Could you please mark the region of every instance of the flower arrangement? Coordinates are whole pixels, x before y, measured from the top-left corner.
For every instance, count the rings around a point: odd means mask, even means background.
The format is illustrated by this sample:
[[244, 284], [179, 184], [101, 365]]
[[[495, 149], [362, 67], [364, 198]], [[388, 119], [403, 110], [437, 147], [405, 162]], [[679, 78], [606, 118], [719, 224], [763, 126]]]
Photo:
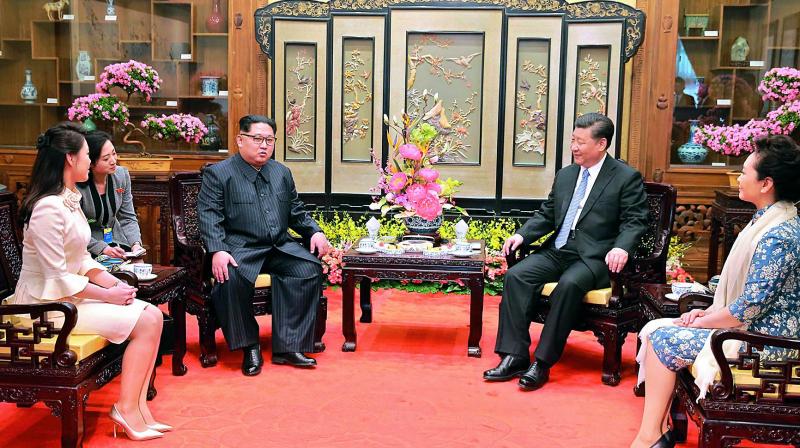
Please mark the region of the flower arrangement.
[[780, 103], [788, 103], [800, 99], [800, 70], [790, 67], [777, 67], [768, 71], [759, 85], [758, 90], [762, 95], [763, 101], [776, 101]]
[[[75, 99], [68, 111], [68, 119], [73, 120], [82, 120], [87, 127], [91, 128], [94, 123], [86, 122], [91, 120], [117, 122], [123, 125], [127, 130], [122, 142], [141, 147], [140, 156], [150, 156], [143, 142], [130, 138], [135, 132], [144, 135], [144, 132], [129, 121], [129, 108], [118, 97], [110, 93], [112, 88], [118, 87], [127, 93], [127, 101], [135, 93], [141, 94], [146, 102], [150, 102], [154, 94], [159, 90], [162, 81], [155, 69], [148, 65], [134, 60], [106, 66], [99, 77], [99, 81], [95, 86], [96, 93]], [[161, 140], [168, 139], [183, 140], [189, 143], [200, 143], [209, 130], [197, 117], [185, 114], [162, 115], [158, 117], [148, 113], [140, 124], [142, 128], [147, 129], [153, 138]]]
[[742, 125], [737, 124], [730, 126], [707, 125], [698, 129], [694, 136], [694, 141], [707, 147], [712, 150], [726, 155], [739, 156], [745, 153], [752, 153], [755, 149], [755, 140], [768, 135], [790, 135], [800, 126], [800, 70], [788, 67], [780, 67], [769, 70], [760, 83], [758, 89], [764, 101], [777, 101], [782, 104], [776, 109], [768, 113], [766, 119], [755, 118]]
[[68, 116], [69, 120], [77, 120], [81, 121], [90, 120], [102, 120], [114, 122], [118, 122], [124, 125], [129, 124], [129, 111], [127, 106], [115, 96], [105, 93], [95, 93], [87, 96], [76, 98], [68, 110]]
[[[370, 190], [380, 195], [369, 207], [373, 210], [380, 210], [383, 216], [395, 211], [394, 218], [399, 219], [417, 216], [428, 221], [432, 221], [442, 215], [444, 210], [455, 209], [464, 215], [468, 215], [462, 208], [455, 206], [454, 196], [462, 182], [449, 178], [442, 180], [439, 171], [433, 168], [440, 158], [432, 146], [439, 132], [431, 125], [421, 121], [421, 117], [414, 118], [403, 112], [399, 120], [394, 116], [390, 122], [388, 116], [384, 115], [384, 123], [388, 126], [387, 137], [390, 149], [389, 161], [384, 169], [381, 165], [373, 150], [372, 158], [379, 175], [378, 185]], [[394, 131], [396, 135], [392, 138], [390, 131]]]
[[670, 243], [668, 249], [667, 269], [666, 274], [668, 278], [668, 282], [676, 281], [679, 282], [693, 282], [694, 280], [693, 276], [684, 269], [682, 260], [687, 252], [692, 246], [692, 242], [682, 242], [678, 236], [671, 236]]
[[99, 81], [96, 85], [96, 91], [99, 93], [109, 93], [112, 87], [119, 87], [127, 93], [129, 100], [131, 94], [138, 93], [144, 96], [146, 102], [150, 102], [153, 96], [159, 89], [161, 84], [161, 80], [156, 70], [146, 64], [133, 60], [126, 62], [107, 65], [99, 77]]
[[188, 143], [199, 143], [208, 132], [207, 128], [201, 120], [191, 115], [179, 113], [179, 114], [164, 115], [156, 116], [152, 114], [145, 115], [145, 119], [140, 123], [141, 127], [147, 129], [149, 135], [153, 138], [161, 140], [184, 140]]

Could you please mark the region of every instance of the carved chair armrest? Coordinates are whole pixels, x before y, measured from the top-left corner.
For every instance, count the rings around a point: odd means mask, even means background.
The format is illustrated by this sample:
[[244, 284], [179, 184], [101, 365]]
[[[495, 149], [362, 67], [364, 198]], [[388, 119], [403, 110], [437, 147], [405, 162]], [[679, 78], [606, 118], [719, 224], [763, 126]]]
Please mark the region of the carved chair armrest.
[[[722, 349], [723, 342], [730, 340], [739, 340], [748, 344], [753, 347], [763, 348], [763, 346], [771, 346], [784, 348], [792, 350], [800, 350], [800, 339], [783, 337], [763, 334], [734, 329], [723, 329], [717, 331], [712, 335], [711, 342], [712, 353], [720, 367], [720, 373], [721, 379], [712, 386], [711, 390], [713, 399], [725, 400], [730, 397], [734, 390], [732, 370], [729, 362], [737, 362], [735, 361], [730, 361], [726, 358]], [[777, 362], [772, 362], [768, 365], [772, 367], [785, 363]], [[761, 377], [769, 377], [769, 374], [762, 371]], [[784, 379], [782, 374], [777, 380], [778, 379]]]
[[523, 244], [515, 250], [511, 251], [506, 257], [506, 261], [509, 268], [511, 267], [532, 253], [534, 250], [540, 247], [536, 245], [527, 245]]
[[203, 245], [190, 245], [182, 243], [179, 240], [175, 245], [175, 265], [183, 267], [187, 270], [189, 279], [187, 283], [189, 288], [205, 290], [210, 287], [211, 271], [211, 257]]
[[[50, 302], [34, 304], [16, 304], [0, 305], [0, 328], [5, 329], [5, 343], [9, 342], [11, 324], [4, 322], [3, 316], [22, 314], [29, 314], [32, 320], [37, 320], [41, 323], [47, 323], [50, 327], [48, 332], [57, 335], [53, 356], [59, 367], [68, 367], [74, 365], [77, 361], [77, 355], [72, 351], [68, 349], [67, 340], [77, 321], [77, 309], [74, 304], [67, 302]], [[61, 329], [56, 329], [45, 317], [47, 312], [56, 312], [64, 314], [64, 321]], [[17, 325], [13, 326], [25, 335], [33, 334], [34, 330], [33, 326], [25, 327]], [[45, 334], [45, 338], [50, 336]]]
[[713, 295], [695, 292], [689, 292], [681, 295], [678, 304], [679, 312], [682, 314], [692, 309], [699, 308], [705, 309], [713, 304]]

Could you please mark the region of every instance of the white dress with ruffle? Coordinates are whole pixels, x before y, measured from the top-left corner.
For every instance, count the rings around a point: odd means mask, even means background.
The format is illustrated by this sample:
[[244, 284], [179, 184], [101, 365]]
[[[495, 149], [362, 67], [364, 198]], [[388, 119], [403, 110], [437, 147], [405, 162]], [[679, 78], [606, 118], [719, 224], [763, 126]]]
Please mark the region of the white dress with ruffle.
[[[73, 296], [85, 289], [90, 280], [86, 274], [95, 269], [106, 269], [94, 260], [86, 249], [92, 233], [80, 206], [81, 193], [66, 189], [61, 194], [43, 197], [34, 205], [31, 217], [24, 233], [22, 258], [23, 264], [14, 295], [7, 299], [8, 303], [29, 304], [56, 301], [72, 302], [77, 308], [77, 322], [72, 334], [97, 334], [116, 344], [124, 342], [129, 336], [144, 309], [149, 303], [136, 299], [129, 305], [118, 305], [98, 300], [77, 298]], [[58, 313], [50, 313], [50, 318], [59, 326], [64, 318]]]

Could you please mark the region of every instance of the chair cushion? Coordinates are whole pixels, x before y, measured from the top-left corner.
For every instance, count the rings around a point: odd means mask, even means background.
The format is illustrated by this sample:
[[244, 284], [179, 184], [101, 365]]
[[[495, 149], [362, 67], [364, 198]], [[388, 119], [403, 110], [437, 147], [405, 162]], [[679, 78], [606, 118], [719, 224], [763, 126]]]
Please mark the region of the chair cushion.
[[[270, 287], [271, 285], [271, 278], [270, 274], [259, 274], [256, 280], [255, 284], [255, 288], [263, 288]], [[214, 284], [216, 280], [212, 278], [210, 283]]]
[[[748, 386], [759, 387], [763, 378], [755, 378], [751, 369], [741, 370], [735, 366], [731, 366], [731, 370], [734, 380], [734, 384], [744, 386]], [[787, 393], [794, 394], [800, 394], [800, 384], [788, 384], [786, 388]], [[760, 372], [765, 374], [770, 373], [778, 374], [778, 371], [769, 369], [761, 368]], [[692, 376], [696, 378], [697, 373], [695, 365], [691, 365], [691, 370]], [[764, 397], [769, 398], [774, 396], [777, 394], [764, 393]], [[718, 373], [715, 380], [719, 380], [722, 376]]]
[[[69, 349], [76, 353], [78, 362], [88, 357], [110, 344], [110, 342], [101, 336], [93, 334], [74, 334], [69, 336], [67, 341]], [[55, 349], [56, 337], [42, 339], [40, 343], [35, 345], [35, 350], [42, 352], [51, 352]], [[0, 354], [8, 356], [10, 353], [10, 347], [0, 347]]]
[[[583, 299], [583, 303], [597, 305], [608, 306], [612, 295], [612, 290], [610, 286], [609, 288], [598, 289], [587, 292]], [[545, 284], [542, 293], [543, 296], [549, 297], [557, 285], [558, 284], [555, 282]]]

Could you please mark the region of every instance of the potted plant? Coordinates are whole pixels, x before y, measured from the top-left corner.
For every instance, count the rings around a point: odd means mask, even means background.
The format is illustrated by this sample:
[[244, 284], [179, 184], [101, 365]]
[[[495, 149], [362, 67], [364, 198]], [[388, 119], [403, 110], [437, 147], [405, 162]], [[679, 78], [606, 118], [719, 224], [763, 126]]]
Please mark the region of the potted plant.
[[[797, 141], [800, 128], [800, 70], [788, 67], [777, 67], [767, 72], [758, 87], [764, 101], [773, 101], [781, 104], [776, 109], [768, 113], [766, 118], [755, 118], [742, 125], [737, 124], [730, 126], [707, 125], [700, 128], [694, 133], [694, 141], [716, 152], [731, 156], [738, 156], [755, 151], [755, 140], [768, 135], [790, 135]], [[738, 172], [732, 171], [727, 173], [731, 186], [737, 186]]]
[[[151, 102], [154, 94], [159, 90], [162, 81], [155, 69], [148, 65], [134, 60], [109, 65], [104, 68], [95, 87], [97, 93], [75, 99], [68, 111], [68, 119], [73, 120], [81, 120], [90, 130], [95, 126], [95, 122], [110, 122], [112, 126], [117, 123], [126, 130], [122, 142], [139, 148], [139, 153], [136, 157], [120, 156], [118, 162], [133, 171], [170, 171], [172, 156], [153, 155], [147, 152], [144, 142], [131, 138], [136, 134], [146, 135], [143, 131], [130, 122], [130, 116], [127, 104], [133, 95], [138, 94], [145, 103]], [[183, 114], [170, 115], [169, 125], [163, 118], [152, 122], [149, 113], [141, 123], [142, 127], [149, 130], [153, 138], [166, 140], [170, 139], [198, 143], [208, 131], [200, 121], [191, 115]], [[114, 89], [126, 93], [126, 99], [123, 103], [117, 95], [113, 94]], [[162, 123], [164, 128], [160, 133], [156, 128], [156, 123]]]
[[439, 171], [433, 167], [440, 160], [434, 144], [438, 132], [435, 127], [423, 121], [421, 116], [413, 118], [403, 111], [399, 120], [394, 116], [391, 121], [384, 114], [384, 124], [388, 125], [387, 138], [390, 149], [386, 167], [382, 167], [378, 158], [372, 151], [373, 161], [379, 174], [378, 184], [371, 191], [378, 194], [369, 209], [380, 210], [384, 216], [391, 212], [396, 219], [403, 219], [410, 234], [435, 235], [441, 225], [443, 211], [453, 209], [467, 216], [466, 211], [455, 205], [454, 196], [462, 182], [451, 178], [441, 179]]

